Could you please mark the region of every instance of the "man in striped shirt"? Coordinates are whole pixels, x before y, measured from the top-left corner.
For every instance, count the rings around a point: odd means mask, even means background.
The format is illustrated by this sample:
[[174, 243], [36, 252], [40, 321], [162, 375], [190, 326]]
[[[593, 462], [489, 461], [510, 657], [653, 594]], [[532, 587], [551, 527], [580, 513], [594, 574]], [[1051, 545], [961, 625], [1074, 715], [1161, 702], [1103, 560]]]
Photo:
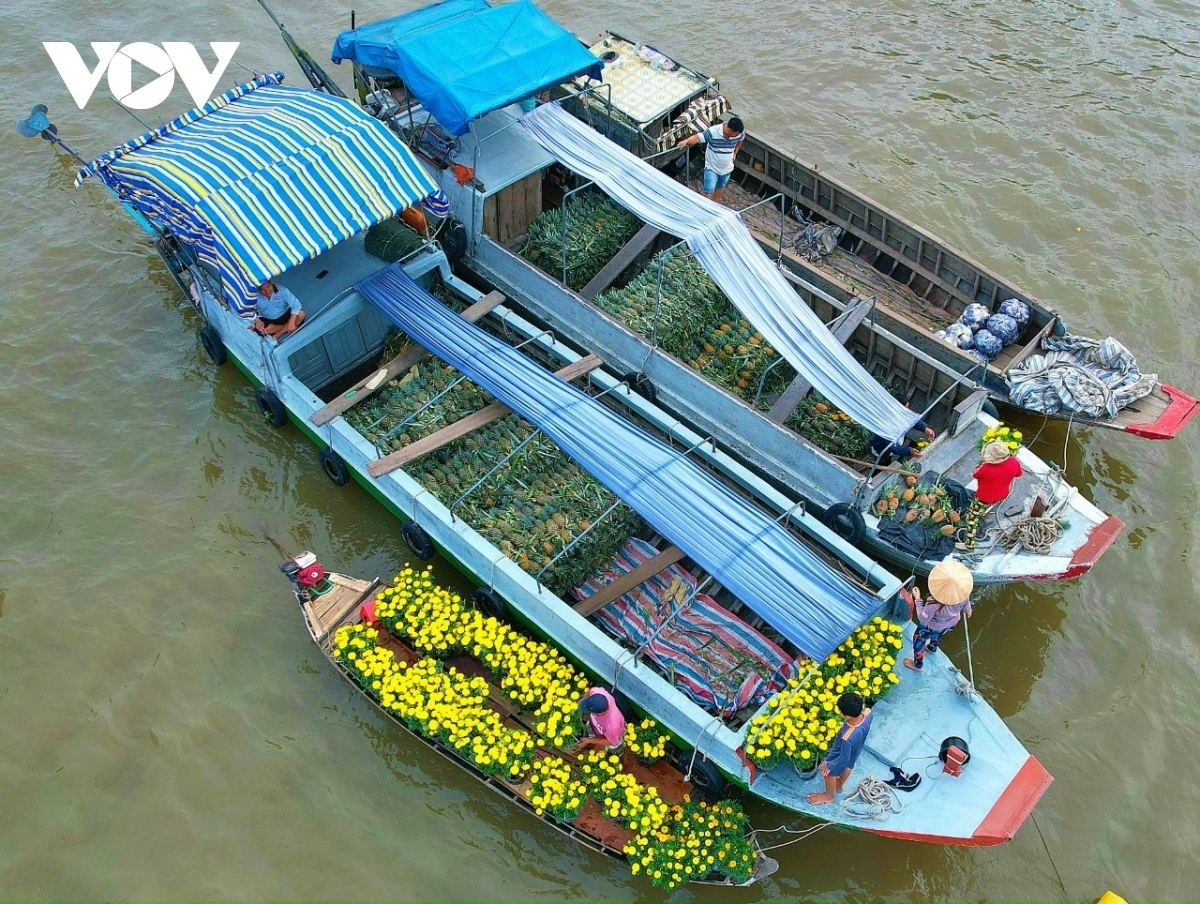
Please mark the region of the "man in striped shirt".
[[744, 139], [744, 126], [740, 117], [733, 116], [727, 122], [711, 127], [677, 142], [677, 148], [702, 143], [706, 144], [705, 165], [703, 177], [703, 194], [715, 201], [720, 202], [721, 196], [733, 172], [735, 159]]

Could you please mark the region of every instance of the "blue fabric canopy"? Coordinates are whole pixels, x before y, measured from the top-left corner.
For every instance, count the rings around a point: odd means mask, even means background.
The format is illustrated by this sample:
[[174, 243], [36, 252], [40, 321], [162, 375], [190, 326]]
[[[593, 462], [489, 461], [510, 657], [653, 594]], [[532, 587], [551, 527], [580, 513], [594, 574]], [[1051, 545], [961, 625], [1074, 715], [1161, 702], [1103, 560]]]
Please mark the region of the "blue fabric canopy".
[[341, 33], [335, 41], [331, 57], [336, 64], [347, 58], [367, 67], [393, 72], [451, 134], [464, 135], [475, 118], [585, 72], [598, 80], [603, 65], [572, 35], [526, 0], [491, 8], [485, 0], [448, 0], [425, 8]]
[[258, 285], [437, 191], [436, 185], [397, 136], [347, 100], [310, 90], [279, 86], [283, 73], [274, 73], [228, 91], [205, 105], [98, 158], [80, 172], [75, 184], [94, 174], [157, 226], [172, 233], [222, 276], [226, 299], [234, 310], [245, 315], [254, 310]]
[[880, 606], [880, 600], [844, 578], [764, 512], [675, 449], [648, 434], [584, 392], [563, 381], [525, 355], [449, 310], [413, 281], [399, 265], [392, 265], [359, 282], [354, 288], [416, 342], [464, 374], [544, 432], [560, 448], [808, 656], [822, 661]]

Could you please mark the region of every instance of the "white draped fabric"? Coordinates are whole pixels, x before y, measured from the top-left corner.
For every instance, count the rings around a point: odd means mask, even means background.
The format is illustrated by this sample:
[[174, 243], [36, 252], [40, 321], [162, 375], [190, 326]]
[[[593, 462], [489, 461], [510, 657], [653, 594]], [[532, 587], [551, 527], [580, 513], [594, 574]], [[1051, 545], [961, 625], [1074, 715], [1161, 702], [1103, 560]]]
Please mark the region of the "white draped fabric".
[[546, 104], [523, 116], [522, 125], [546, 150], [571, 170], [594, 181], [617, 202], [645, 221], [668, 233], [682, 237], [704, 269], [741, 312], [790, 365], [828, 399], [872, 432], [895, 441], [903, 437], [919, 417], [896, 400], [863, 368], [798, 296], [733, 212], [687, 188], [604, 137], [554, 104]]

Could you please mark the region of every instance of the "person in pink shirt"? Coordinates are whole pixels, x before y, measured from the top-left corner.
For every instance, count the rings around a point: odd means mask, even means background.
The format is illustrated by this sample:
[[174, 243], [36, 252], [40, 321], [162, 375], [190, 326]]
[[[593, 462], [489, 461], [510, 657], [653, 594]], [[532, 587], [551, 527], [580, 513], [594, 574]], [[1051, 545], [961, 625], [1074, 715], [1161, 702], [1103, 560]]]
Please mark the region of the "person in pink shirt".
[[580, 711], [583, 718], [586, 735], [576, 747], [576, 751], [581, 751], [591, 748], [617, 750], [623, 743], [626, 727], [626, 721], [612, 695], [602, 687], [592, 687], [580, 702]]

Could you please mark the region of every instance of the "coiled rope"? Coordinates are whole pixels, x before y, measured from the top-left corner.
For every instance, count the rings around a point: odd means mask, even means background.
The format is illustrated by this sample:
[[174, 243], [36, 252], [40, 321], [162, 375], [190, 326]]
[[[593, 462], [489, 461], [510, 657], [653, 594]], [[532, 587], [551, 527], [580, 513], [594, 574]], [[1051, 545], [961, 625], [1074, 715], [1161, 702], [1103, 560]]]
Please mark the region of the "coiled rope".
[[841, 801], [841, 810], [850, 816], [881, 821], [887, 819], [893, 813], [898, 814], [903, 811], [904, 806], [894, 789], [883, 781], [873, 776], [866, 776], [860, 782], [857, 789]]
[[995, 537], [998, 544], [1006, 548], [1013, 548], [1019, 544], [1028, 552], [1036, 554], [1047, 553], [1061, 535], [1062, 529], [1057, 519], [1043, 516], [1026, 516], [1005, 527], [991, 528], [988, 532], [989, 537]]

